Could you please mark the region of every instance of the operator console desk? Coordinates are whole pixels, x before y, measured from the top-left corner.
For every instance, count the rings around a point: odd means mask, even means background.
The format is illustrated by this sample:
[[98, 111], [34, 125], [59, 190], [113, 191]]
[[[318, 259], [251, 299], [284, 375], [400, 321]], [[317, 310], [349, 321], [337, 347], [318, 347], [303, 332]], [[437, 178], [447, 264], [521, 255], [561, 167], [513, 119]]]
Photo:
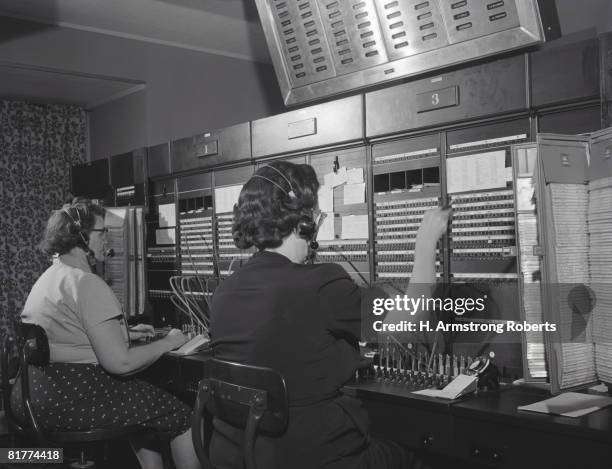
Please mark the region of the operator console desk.
[[[578, 418], [547, 415], [517, 411], [517, 407], [533, 403], [551, 397], [546, 391], [525, 387], [506, 386], [497, 391], [482, 392], [452, 401], [412, 394], [410, 385], [379, 379], [367, 379], [344, 386], [343, 392], [361, 399], [369, 410], [371, 435], [393, 440], [405, 446], [420, 449], [429, 454], [455, 458], [473, 468], [564, 469], [612, 469], [612, 406]], [[210, 356], [209, 352], [180, 357], [166, 355], [141, 376], [176, 395], [188, 403], [193, 404], [202, 370]]]

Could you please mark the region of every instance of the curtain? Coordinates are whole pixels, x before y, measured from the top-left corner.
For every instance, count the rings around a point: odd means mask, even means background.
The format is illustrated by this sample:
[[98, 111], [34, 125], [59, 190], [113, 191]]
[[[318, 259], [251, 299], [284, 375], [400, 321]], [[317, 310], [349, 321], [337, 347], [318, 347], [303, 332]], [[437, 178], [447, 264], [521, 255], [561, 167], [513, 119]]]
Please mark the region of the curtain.
[[35, 281], [49, 265], [49, 260], [37, 247], [41, 240], [45, 225], [51, 211], [60, 207], [68, 199], [70, 186], [69, 175], [71, 166], [86, 161], [87, 126], [85, 110], [79, 107], [64, 105], [35, 104], [17, 101], [0, 101], [0, 329], [12, 332], [28, 294]]

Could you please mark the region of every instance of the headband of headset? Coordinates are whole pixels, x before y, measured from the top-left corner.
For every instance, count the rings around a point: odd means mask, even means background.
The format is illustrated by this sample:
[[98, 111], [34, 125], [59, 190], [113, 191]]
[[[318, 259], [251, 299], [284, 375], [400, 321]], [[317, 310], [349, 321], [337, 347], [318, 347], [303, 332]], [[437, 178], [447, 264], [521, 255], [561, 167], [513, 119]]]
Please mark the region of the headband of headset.
[[88, 245], [89, 237], [85, 230], [83, 224], [90, 216], [90, 210], [86, 203], [78, 203], [67, 207], [63, 207], [61, 210], [69, 219], [71, 223], [71, 232], [79, 235], [83, 244], [83, 247], [89, 254], [90, 250]]

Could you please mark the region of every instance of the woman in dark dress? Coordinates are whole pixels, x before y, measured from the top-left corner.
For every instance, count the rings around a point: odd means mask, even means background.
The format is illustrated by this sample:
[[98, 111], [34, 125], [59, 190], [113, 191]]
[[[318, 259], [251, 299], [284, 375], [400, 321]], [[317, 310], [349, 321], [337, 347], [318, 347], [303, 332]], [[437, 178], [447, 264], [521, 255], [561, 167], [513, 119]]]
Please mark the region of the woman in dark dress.
[[[392, 443], [375, 440], [369, 437], [367, 413], [358, 399], [341, 395], [339, 390], [354, 374], [359, 362], [357, 343], [360, 333], [362, 291], [350, 278], [346, 271], [337, 264], [303, 264], [309, 255], [309, 245], [316, 230], [318, 181], [312, 166], [275, 162], [260, 168], [244, 186], [234, 210], [233, 236], [236, 245], [243, 249], [255, 246], [258, 250], [245, 265], [217, 287], [212, 303], [211, 334], [215, 357], [230, 361], [274, 368], [283, 375], [288, 387], [290, 414], [287, 431], [279, 438], [258, 438], [256, 453], [266, 460], [265, 467], [304, 469], [331, 468], [337, 469], [372, 468], [381, 469], [406, 467], [407, 459], [402, 448]], [[421, 253], [415, 260], [414, 277], [420, 285], [434, 284], [435, 243], [447, 227], [448, 211], [435, 210], [426, 214], [417, 239], [417, 250]], [[216, 468], [242, 468], [241, 431], [217, 421], [211, 444], [211, 459]]]

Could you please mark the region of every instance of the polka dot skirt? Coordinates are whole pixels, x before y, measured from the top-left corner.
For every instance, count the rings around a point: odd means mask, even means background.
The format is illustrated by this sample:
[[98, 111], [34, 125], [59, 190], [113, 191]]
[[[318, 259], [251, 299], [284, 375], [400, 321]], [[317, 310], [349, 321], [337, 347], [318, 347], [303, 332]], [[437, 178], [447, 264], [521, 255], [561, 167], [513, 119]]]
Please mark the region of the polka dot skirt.
[[[192, 409], [174, 396], [148, 383], [137, 379], [112, 376], [96, 365], [54, 363], [42, 368], [30, 366], [30, 392], [34, 411], [40, 425], [46, 430], [75, 431], [96, 428], [116, 428], [134, 425], [140, 425], [176, 436], [190, 428]], [[16, 415], [23, 415], [20, 386], [18, 379], [11, 395], [11, 405]]]

